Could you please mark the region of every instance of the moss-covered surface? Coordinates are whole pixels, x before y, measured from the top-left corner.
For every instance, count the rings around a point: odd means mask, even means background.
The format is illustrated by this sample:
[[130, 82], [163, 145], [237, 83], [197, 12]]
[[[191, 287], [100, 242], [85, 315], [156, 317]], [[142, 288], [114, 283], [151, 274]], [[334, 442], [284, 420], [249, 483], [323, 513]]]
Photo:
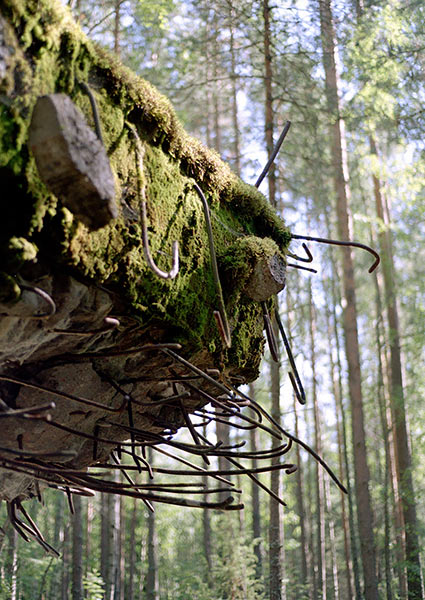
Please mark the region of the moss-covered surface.
[[[11, 191], [3, 201], [7, 218], [0, 221], [1, 299], [9, 302], [19, 297], [15, 276], [36, 264], [50, 270], [67, 269], [73, 276], [117, 292], [127, 312], [147, 326], [159, 322], [166, 327], [170, 337], [195, 351], [205, 348], [230, 368], [242, 368], [254, 374], [258, 367], [262, 346], [262, 321], [260, 305], [243, 296], [242, 290], [256, 253], [278, 250], [284, 254], [289, 241], [289, 233], [262, 194], [236, 177], [218, 155], [185, 133], [168, 100], [147, 82], [137, 77], [110, 55], [87, 40], [64, 7], [52, 0], [2, 0], [0, 28], [0, 176], [3, 188]], [[27, 146], [31, 114], [38, 96], [53, 93], [64, 93], [70, 96], [92, 126], [93, 119], [88, 98], [79, 84], [86, 81], [94, 92], [99, 109], [106, 147], [117, 182], [117, 202], [121, 216], [103, 229], [91, 232], [49, 192], [38, 176], [34, 158]], [[224, 351], [211, 314], [217, 306], [202, 205], [193, 188], [194, 180], [201, 186], [211, 206], [219, 266], [225, 274], [225, 294], [232, 333], [232, 349]], [[178, 240], [180, 248], [180, 272], [175, 280], [160, 280], [148, 269], [143, 253], [135, 144], [130, 127], [135, 127], [142, 142], [144, 152], [142, 169], [147, 203], [151, 252], [159, 268], [170, 269], [172, 241]]]

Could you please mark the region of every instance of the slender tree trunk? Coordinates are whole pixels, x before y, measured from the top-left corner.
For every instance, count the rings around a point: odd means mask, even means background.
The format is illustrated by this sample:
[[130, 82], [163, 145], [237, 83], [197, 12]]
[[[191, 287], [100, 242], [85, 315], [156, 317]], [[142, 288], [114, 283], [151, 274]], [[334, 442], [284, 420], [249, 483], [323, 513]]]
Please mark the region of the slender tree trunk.
[[9, 543], [8, 556], [9, 570], [10, 596], [10, 600], [18, 600], [18, 591], [17, 587], [18, 581], [17, 574], [18, 576], [18, 535], [16, 530], [11, 526], [8, 531], [8, 539]]
[[[342, 446], [343, 451], [344, 467], [346, 475], [346, 485], [348, 493], [348, 518], [350, 537], [351, 552], [355, 594], [356, 600], [362, 600], [362, 595], [360, 581], [360, 571], [358, 547], [355, 525], [355, 513], [353, 501], [354, 495], [351, 480], [351, 470], [348, 451], [347, 421], [343, 401], [343, 372], [341, 360], [341, 349], [338, 319], [336, 309], [337, 306], [341, 307], [341, 298], [339, 289], [336, 285], [336, 281], [340, 280], [337, 264], [331, 249], [330, 256], [332, 272], [331, 283], [331, 301], [330, 306], [332, 307], [330, 316], [333, 326], [329, 326], [329, 341], [331, 349], [335, 343], [336, 355], [336, 361], [334, 369], [335, 377], [339, 383], [334, 385], [334, 394], [337, 404], [338, 410], [341, 420]], [[325, 215], [328, 237], [332, 237], [328, 211], [325, 211]], [[332, 365], [332, 351], [331, 353], [331, 367]]]
[[[321, 599], [326, 600], [327, 591], [326, 568], [325, 526], [325, 496], [323, 471], [319, 464], [316, 464], [316, 533], [317, 545], [316, 547], [318, 592]], [[321, 427], [317, 395], [316, 364], [317, 359], [315, 338], [316, 324], [315, 311], [312, 298], [311, 282], [309, 280], [308, 291], [310, 347], [310, 360], [312, 371], [312, 389], [314, 416], [315, 449], [318, 454], [322, 456]]]
[[[52, 544], [55, 549], [61, 549], [64, 535], [64, 495], [60, 493], [57, 493], [55, 498], [54, 513], [54, 527]], [[60, 574], [61, 572], [60, 563], [53, 564], [53, 572], [49, 580], [49, 591], [48, 596], [49, 600], [56, 600], [61, 597], [60, 584]]]
[[[210, 582], [212, 575], [212, 551], [211, 530], [211, 526], [210, 509], [204, 508], [202, 513], [203, 533], [203, 546], [204, 556], [206, 561], [207, 571], [207, 578]], [[207, 475], [202, 477], [203, 485], [207, 488], [209, 484]], [[203, 427], [203, 435], [206, 436], [206, 424]], [[206, 464], [204, 468], [209, 468]], [[207, 495], [204, 500], [207, 501]]]
[[[254, 546], [254, 551], [256, 558], [256, 579], [262, 579], [262, 545], [261, 540], [262, 536], [261, 529], [260, 499], [258, 485], [253, 481], [251, 481], [252, 516], [252, 536], [255, 541]], [[250, 442], [251, 452], [256, 452], [259, 446], [258, 433], [258, 429], [250, 429]], [[255, 384], [251, 383], [249, 387], [249, 393], [251, 398], [255, 399]], [[251, 459], [251, 465], [253, 469], [257, 468], [258, 462], [256, 458]]]
[[338, 557], [336, 545], [335, 524], [335, 519], [334, 521], [331, 499], [329, 478], [325, 478], [325, 498], [328, 524], [329, 528], [329, 546], [331, 551], [332, 563], [332, 582], [333, 596], [335, 600], [340, 600], [339, 570], [338, 567]]
[[111, 496], [105, 493], [101, 493], [101, 575], [104, 583], [105, 595], [105, 600], [110, 600], [112, 584], [111, 559], [112, 546], [111, 543], [112, 519], [111, 510]]
[[134, 590], [135, 588], [135, 580], [136, 558], [136, 531], [137, 517], [138, 501], [135, 497], [132, 503], [132, 507], [130, 525], [129, 529], [130, 535], [129, 543], [128, 547], [129, 563], [129, 570], [127, 592], [127, 600], [135, 600]]
[[229, 43], [230, 47], [231, 69], [231, 96], [232, 112], [233, 138], [233, 163], [236, 174], [240, 175], [241, 169], [240, 138], [238, 118], [237, 86], [236, 59], [234, 34], [235, 26], [234, 9], [231, 2], [228, 3], [229, 17], [229, 30], [230, 38]]
[[374, 280], [376, 293], [375, 292], [376, 315], [375, 335], [378, 352], [377, 396], [379, 405], [379, 410], [382, 434], [384, 439], [385, 461], [385, 468], [382, 498], [384, 514], [384, 556], [385, 574], [386, 594], [387, 600], [392, 600], [393, 597], [391, 583], [392, 579], [390, 549], [390, 529], [389, 506], [390, 490], [389, 473], [391, 472], [389, 439], [390, 431], [387, 425], [386, 412], [386, 402], [384, 384], [384, 378], [382, 358], [381, 324], [382, 318], [382, 305], [378, 277], [375, 272]]
[[[121, 590], [122, 576], [124, 565], [123, 563], [124, 557], [121, 546], [121, 502], [122, 498], [117, 494], [112, 497], [113, 524], [112, 535], [111, 567], [113, 575], [112, 581], [111, 600], [121, 600]], [[118, 484], [120, 480], [120, 473], [117, 469], [114, 474], [114, 479]]]
[[64, 531], [63, 539], [62, 562], [62, 567], [61, 590], [61, 600], [69, 600], [69, 596], [68, 592], [69, 590], [70, 568], [70, 534], [69, 527], [64, 526]]
[[[373, 176], [376, 211], [378, 217], [387, 227], [381, 229], [378, 235], [381, 254], [386, 308], [389, 330], [389, 337], [391, 364], [391, 405], [395, 429], [396, 461], [405, 533], [407, 575], [408, 597], [413, 600], [423, 598], [421, 575], [420, 552], [416, 511], [416, 506], [412, 475], [412, 468], [403, 385], [400, 343], [400, 333], [397, 300], [394, 275], [394, 266], [389, 224], [385, 219], [384, 206], [381, 189], [381, 183], [377, 177]], [[377, 154], [375, 141], [370, 137], [371, 152]]]
[[81, 495], [76, 494], [73, 499], [74, 507], [74, 514], [72, 520], [72, 600], [83, 600], [84, 596], [83, 585], [83, 516]]
[[220, 93], [218, 80], [219, 76], [219, 66], [218, 62], [219, 56], [219, 46], [218, 42], [219, 32], [219, 28], [218, 15], [216, 10], [214, 10], [213, 23], [213, 48], [212, 63], [213, 85], [213, 92], [212, 96], [213, 106], [214, 140], [214, 148], [220, 155], [222, 150], [220, 116]]
[[[159, 600], [158, 564], [157, 563], [157, 538], [155, 517], [155, 513], [149, 511], [147, 520], [148, 522], [148, 541], [147, 546], [148, 568], [146, 579], [146, 600]], [[153, 452], [151, 448], [148, 448], [148, 460], [151, 465], [153, 465]]]
[[[281, 521], [281, 506], [271, 497], [269, 507], [270, 512], [269, 521], [269, 559], [270, 567], [269, 590], [270, 600], [281, 600], [285, 595], [282, 570], [283, 566], [283, 529]], [[271, 29], [270, 24], [271, 10], [269, 0], [263, 0], [262, 5], [264, 29], [263, 34], [264, 67], [265, 87], [265, 136], [267, 155], [271, 156], [274, 146], [274, 126], [272, 80], [273, 71], [272, 66], [271, 41]], [[273, 361], [270, 366], [271, 373], [272, 417], [280, 423], [280, 379], [279, 364]], [[268, 172], [268, 182], [269, 202], [276, 208], [277, 204], [276, 191], [276, 173], [274, 163]], [[271, 472], [271, 490], [278, 495], [280, 491], [280, 480], [279, 469]], [[274, 321], [273, 328], [275, 338], [279, 339], [279, 332]], [[278, 458], [273, 458], [271, 464], [280, 462]], [[273, 439], [272, 445], [277, 445], [277, 441]]]
[[[329, 353], [330, 375], [335, 403], [335, 410], [337, 422], [338, 455], [339, 465], [339, 474], [342, 481], [347, 481], [347, 489], [349, 489], [348, 480], [349, 478], [344, 467], [344, 441], [346, 437], [343, 432], [342, 417], [341, 397], [336, 379], [336, 367], [332, 352], [332, 339], [331, 318], [330, 311], [326, 310], [325, 312], [329, 343]], [[352, 581], [353, 573], [350, 550], [350, 524], [347, 515], [345, 495], [341, 494], [341, 502], [342, 520], [344, 536], [344, 550], [348, 598], [354, 598]], [[344, 424], [344, 433], [345, 431], [345, 422]], [[359, 587], [359, 596], [360, 594], [360, 585]]]
[[[343, 252], [343, 285], [345, 300], [343, 317], [350, 397], [352, 412], [352, 425], [357, 513], [364, 578], [365, 600], [378, 600], [378, 588], [376, 574], [376, 556], [373, 529], [373, 518], [369, 486], [370, 475], [367, 460], [361, 381], [360, 356], [357, 323], [356, 293], [352, 252], [348, 249]], [[326, 79], [326, 90], [328, 106], [331, 121], [330, 130], [332, 142], [331, 148], [334, 174], [334, 184], [337, 201], [337, 215], [338, 233], [341, 240], [347, 240], [351, 238], [348, 202], [349, 198], [348, 175], [344, 127], [339, 110], [339, 97], [335, 37], [330, 0], [319, 0], [319, 7], [323, 53], [323, 61]]]

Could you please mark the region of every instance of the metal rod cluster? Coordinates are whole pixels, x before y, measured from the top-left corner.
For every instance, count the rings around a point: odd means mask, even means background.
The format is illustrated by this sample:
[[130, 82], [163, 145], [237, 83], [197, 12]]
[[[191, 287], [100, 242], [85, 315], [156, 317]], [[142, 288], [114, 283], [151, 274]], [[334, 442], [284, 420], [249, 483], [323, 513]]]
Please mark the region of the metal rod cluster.
[[[1, 380], [94, 407], [110, 414], [101, 418], [91, 433], [84, 432], [54, 419], [55, 403], [51, 402], [26, 409], [11, 409], [3, 407], [0, 417], [43, 420], [47, 425], [91, 441], [93, 445], [93, 468], [87, 469], [74, 468], [69, 462], [76, 457], [74, 451], [38, 452], [28, 451], [20, 444], [19, 448], [0, 447], [0, 468], [24, 474], [66, 494], [72, 512], [72, 494], [91, 495], [95, 492], [111, 493], [141, 499], [151, 511], [155, 502], [198, 508], [229, 510], [240, 510], [244, 505], [234, 499], [241, 493], [227, 477], [235, 475], [247, 475], [278, 502], [285, 504], [258, 476], [279, 469], [290, 475], [297, 467], [283, 460], [294, 442], [298, 443], [319, 461], [341, 489], [346, 491], [328, 466], [313, 450], [286, 431], [257, 403], [235, 387], [214, 368], [206, 372], [173, 350], [173, 344], [149, 344], [148, 349], [155, 349], [172, 359], [173, 364], [169, 368], [170, 383], [177, 381], [185, 390], [158, 401], [142, 402], [132, 397], [116, 380], [106, 380], [122, 397], [114, 408], [99, 402], [69, 394], [14, 377], [0, 376]], [[245, 442], [224, 445], [220, 440], [211, 441], [200, 432], [199, 426], [212, 422], [225, 423], [227, 427], [238, 430], [256, 428], [281, 441], [279, 446], [264, 450], [251, 451], [243, 449]], [[132, 408], [137, 404], [146, 408], [160, 404], [173, 407], [181, 412], [182, 420], [191, 437], [190, 443], [176, 439], [177, 427], [174, 422], [162, 422], [163, 430], [161, 434], [136, 427]], [[9, 502], [9, 515], [13, 525], [24, 539], [34, 539], [49, 552], [56, 552], [47, 543], [18, 501]], [[179, 463], [179, 468], [167, 468], [150, 465], [145, 453], [147, 446]], [[99, 444], [110, 446], [110, 460], [106, 462], [97, 461]], [[101, 433], [110, 426], [123, 432], [118, 439], [112, 439]], [[226, 458], [228, 467], [209, 468], [211, 458]], [[220, 487], [210, 487], [196, 480], [204, 476], [220, 482]], [[180, 479], [171, 483], [156, 482], [156, 475], [172, 475]], [[190, 413], [185, 404], [186, 400], [196, 400], [201, 406]], [[186, 459], [181, 453], [192, 455], [205, 461], [204, 467]], [[116, 422], [114, 414], [127, 412], [127, 423]], [[123, 481], [111, 480], [110, 472], [122, 472]], [[264, 464], [254, 468], [242, 461], [254, 459]], [[215, 501], [208, 500], [207, 495], [218, 492], [221, 496]], [[271, 465], [269, 460], [277, 458], [280, 463]], [[143, 417], [149, 420], [149, 412], [143, 412]], [[200, 495], [206, 496], [204, 500], [194, 499]], [[157, 418], [151, 415], [153, 425]], [[22, 513], [23, 521], [17, 514]]]

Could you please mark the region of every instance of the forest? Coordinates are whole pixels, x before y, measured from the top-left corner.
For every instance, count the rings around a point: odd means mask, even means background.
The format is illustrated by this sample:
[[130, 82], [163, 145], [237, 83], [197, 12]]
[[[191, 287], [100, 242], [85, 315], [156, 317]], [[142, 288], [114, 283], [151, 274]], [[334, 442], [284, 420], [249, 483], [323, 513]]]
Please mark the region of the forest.
[[[425, 372], [424, 368], [425, 314], [425, 144], [425, 4], [420, 0], [97, 0], [71, 0], [61, 2], [84, 32], [112, 61], [121, 62], [169, 98], [184, 129], [219, 156], [243, 181], [259, 188], [293, 236], [286, 257], [286, 285], [264, 317], [264, 354], [257, 379], [239, 387], [239, 396], [263, 408], [271, 418], [256, 429], [250, 425], [248, 407], [231, 411], [217, 401], [186, 415], [174, 447], [148, 447], [143, 457], [150, 470], [139, 470], [130, 452], [111, 453], [110, 490], [129, 481], [158, 493], [157, 487], [188, 496], [187, 506], [105, 492], [69, 495], [50, 489], [20, 505], [44, 538], [44, 546], [25, 539], [12, 524], [5, 502], [0, 504], [0, 600], [418, 600], [424, 597], [425, 535]], [[214, 457], [181, 454], [178, 448], [200, 443], [223, 445]], [[236, 510], [219, 510], [228, 485], [232, 486]], [[282, 145], [264, 178], [260, 176], [280, 137]], [[236, 238], [239, 234], [217, 218], [212, 223], [214, 232], [223, 225]], [[283, 443], [273, 432], [289, 432]], [[381, 256], [378, 267], [368, 248]], [[186, 468], [200, 477], [183, 477]], [[199, 503], [202, 485], [208, 492]], [[101, 474], [101, 464], [90, 471]]]

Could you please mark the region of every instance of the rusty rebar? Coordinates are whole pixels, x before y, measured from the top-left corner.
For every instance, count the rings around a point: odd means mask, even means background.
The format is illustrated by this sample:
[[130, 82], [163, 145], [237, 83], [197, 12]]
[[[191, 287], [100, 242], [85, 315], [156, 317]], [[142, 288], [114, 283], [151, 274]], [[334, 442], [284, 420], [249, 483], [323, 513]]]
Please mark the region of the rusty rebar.
[[64, 392], [58, 391], [39, 384], [37, 384], [13, 377], [4, 375], [0, 375], [0, 380], [5, 381], [39, 391], [54, 395], [60, 398], [66, 399], [90, 406], [109, 412], [116, 413], [120, 413], [125, 407], [126, 402], [123, 402], [119, 408], [112, 408], [104, 404], [99, 403], [95, 401]]
[[266, 176], [276, 157], [287, 134], [289, 130], [291, 123], [290, 121], [287, 121], [280, 135], [266, 164], [256, 182], [254, 187], [258, 188]]
[[276, 307], [275, 313], [275, 317], [285, 348], [290, 364], [293, 372], [289, 371], [290, 380], [296, 396], [299, 401], [303, 406], [306, 402], [305, 392], [300, 378], [290, 346], [277, 308]]
[[302, 235], [295, 234], [291, 234], [291, 239], [300, 239], [333, 245], [349, 247], [355, 247], [360, 248], [365, 250], [374, 256], [375, 260], [371, 267], [367, 270], [370, 274], [376, 269], [380, 262], [380, 257], [378, 253], [373, 249], [371, 247], [361, 243], [349, 241], [341, 241], [332, 239], [317, 237]]
[[214, 312], [214, 317], [216, 320], [220, 334], [226, 347], [231, 348], [231, 335], [223, 295], [217, 263], [212, 227], [211, 222], [209, 205], [202, 190], [198, 184], [194, 182], [194, 188], [200, 199], [202, 204], [204, 213], [208, 237], [210, 255], [211, 263], [219, 310]]
[[277, 341], [275, 337], [267, 305], [265, 301], [261, 302], [263, 314], [264, 327], [265, 329], [269, 348], [272, 359], [277, 363], [279, 363], [279, 354]]
[[25, 285], [27, 284], [18, 283], [20, 289], [31, 292], [37, 295], [43, 299], [47, 304], [49, 309], [48, 312], [34, 315], [26, 317], [18, 317], [20, 318], [48, 319], [56, 313], [56, 305], [52, 297], [45, 291], [35, 286]]

